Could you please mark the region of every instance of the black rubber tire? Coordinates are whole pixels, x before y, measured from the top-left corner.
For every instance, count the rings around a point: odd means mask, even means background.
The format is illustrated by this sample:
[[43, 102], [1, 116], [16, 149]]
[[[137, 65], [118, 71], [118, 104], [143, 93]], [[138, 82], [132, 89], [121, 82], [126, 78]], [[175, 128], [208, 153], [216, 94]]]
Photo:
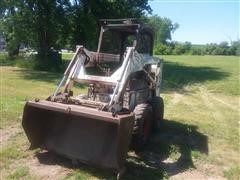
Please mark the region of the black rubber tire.
[[153, 130], [155, 131], [159, 130], [159, 129], [164, 118], [164, 102], [162, 98], [162, 97], [155, 96], [152, 100], [152, 101], [151, 105], [152, 103], [153, 115]]
[[144, 103], [136, 106], [134, 110], [135, 115], [135, 119], [133, 131], [132, 142], [132, 147], [133, 149], [138, 151], [143, 149], [144, 145], [145, 146], [149, 139], [149, 137], [151, 133], [153, 121], [152, 114], [152, 107], [150, 104]]

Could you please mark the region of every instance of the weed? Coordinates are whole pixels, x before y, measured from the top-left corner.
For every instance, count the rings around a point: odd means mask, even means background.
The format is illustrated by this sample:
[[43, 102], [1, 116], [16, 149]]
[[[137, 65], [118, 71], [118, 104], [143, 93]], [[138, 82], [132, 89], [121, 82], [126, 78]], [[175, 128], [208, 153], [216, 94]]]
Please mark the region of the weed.
[[240, 166], [236, 166], [232, 167], [226, 171], [224, 171], [224, 175], [227, 179], [232, 180], [239, 180], [240, 178]]
[[29, 173], [29, 168], [25, 166], [19, 166], [21, 167], [17, 167], [14, 172], [8, 175], [6, 179], [11, 179], [15, 180], [20, 179], [31, 179]]

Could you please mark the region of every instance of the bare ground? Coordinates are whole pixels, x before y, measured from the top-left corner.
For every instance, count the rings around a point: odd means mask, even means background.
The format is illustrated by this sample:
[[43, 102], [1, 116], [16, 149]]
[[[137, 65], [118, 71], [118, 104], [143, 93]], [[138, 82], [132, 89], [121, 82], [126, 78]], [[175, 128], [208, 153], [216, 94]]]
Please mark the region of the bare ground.
[[[57, 158], [60, 158], [53, 154], [49, 154], [42, 157], [41, 157], [42, 159], [40, 160], [39, 158], [34, 155], [26, 159], [22, 159], [19, 163], [23, 164], [28, 167], [29, 167], [30, 173], [33, 177], [37, 177], [37, 179], [51, 179], [55, 180], [56, 179], [60, 179], [64, 177], [70, 172], [71, 172], [71, 169], [68, 168], [63, 166], [63, 165], [56, 163], [58, 161]], [[39, 162], [41, 161], [45, 161], [43, 162]]]
[[[9, 169], [12, 170], [16, 169], [17, 167], [22, 166], [26, 167], [29, 169], [29, 173], [33, 179], [43, 179], [56, 180], [61, 179], [69, 174], [72, 170], [73, 169], [69, 168], [71, 166], [70, 161], [58, 156], [58, 155], [44, 151], [39, 152], [41, 153], [33, 153], [29, 156], [28, 157], [17, 160], [12, 164], [11, 165]], [[7, 172], [2, 172], [3, 177], [8, 174]]]
[[8, 141], [11, 137], [20, 132], [21, 132], [21, 129], [15, 125], [12, 125], [4, 129], [0, 129], [0, 147], [4, 146]]
[[[76, 167], [70, 160], [64, 158], [52, 153], [45, 151], [39, 151], [41, 152], [33, 153], [28, 157], [15, 161], [12, 165], [11, 163], [10, 169], [14, 169], [21, 165], [28, 167], [30, 175], [35, 179], [47, 179], [56, 180], [61, 179], [71, 173]], [[194, 168], [190, 168], [184, 169], [178, 166], [177, 161], [179, 160], [174, 160], [170, 158], [163, 159], [163, 157], [153, 152], [148, 151], [144, 151], [141, 155], [145, 161], [147, 166], [157, 169], [162, 170], [167, 173], [168, 177], [171, 179], [200, 179], [198, 180], [205, 179], [226, 179], [222, 177], [222, 168], [218, 166], [207, 163], [206, 162], [196, 163]], [[17, 133], [22, 131], [20, 128], [11, 126], [11, 127], [1, 131], [1, 135], [2, 139], [1, 144], [2, 145], [7, 142], [9, 138]], [[137, 157], [137, 155], [133, 152], [129, 152], [129, 157]], [[8, 173], [2, 172], [2, 177]]]

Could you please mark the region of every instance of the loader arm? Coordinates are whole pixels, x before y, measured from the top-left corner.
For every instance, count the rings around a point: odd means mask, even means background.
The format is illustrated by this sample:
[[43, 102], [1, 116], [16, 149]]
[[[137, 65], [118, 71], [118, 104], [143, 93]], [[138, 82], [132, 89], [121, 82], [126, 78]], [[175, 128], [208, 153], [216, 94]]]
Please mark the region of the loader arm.
[[[108, 111], [114, 111], [118, 112], [123, 108], [119, 106], [120, 100], [119, 102], [120, 98], [126, 86], [127, 80], [131, 74], [135, 72], [144, 70], [144, 67], [149, 64], [156, 64], [160, 62], [154, 60], [151, 56], [137, 53], [134, 47], [128, 47], [122, 65], [110, 76], [102, 76], [88, 75], [85, 68], [86, 64], [86, 59], [88, 56], [89, 51], [81, 46], [76, 51], [75, 55], [69, 65], [70, 70], [66, 72], [64, 77], [59, 86], [55, 92], [56, 95], [60, 88], [63, 84], [62, 82], [66, 79], [64, 92], [69, 92], [73, 86], [75, 82], [80, 83], [87, 83], [85, 82], [91, 83], [98, 82], [104, 84], [109, 84], [113, 85], [114, 89], [112, 94], [110, 94], [110, 100], [107, 106]], [[89, 62], [93, 61], [91, 58]]]
[[[71, 159], [79, 161], [83, 163], [90, 164], [115, 170], [120, 174], [123, 170], [130, 142], [141, 142], [135, 137], [142, 138], [148, 137], [146, 134], [151, 131], [151, 127], [152, 121], [150, 116], [145, 116], [160, 111], [156, 107], [162, 107], [159, 95], [161, 86], [162, 74], [162, 60], [152, 57], [153, 49], [153, 32], [150, 27], [141, 23], [134, 19], [106, 19], [100, 20], [101, 28], [98, 45], [96, 52], [88, 50], [82, 46], [76, 46], [76, 51], [64, 73], [62, 78], [59, 84], [53, 93], [45, 100], [36, 99], [25, 103], [23, 115], [22, 125], [29, 141], [31, 149], [39, 148], [55, 152]], [[154, 124], [158, 120], [156, 115], [161, 113], [155, 113], [155, 117]], [[80, 89], [84, 86], [84, 92]], [[155, 105], [150, 103], [155, 101]], [[145, 136], [141, 135], [145, 132]]]

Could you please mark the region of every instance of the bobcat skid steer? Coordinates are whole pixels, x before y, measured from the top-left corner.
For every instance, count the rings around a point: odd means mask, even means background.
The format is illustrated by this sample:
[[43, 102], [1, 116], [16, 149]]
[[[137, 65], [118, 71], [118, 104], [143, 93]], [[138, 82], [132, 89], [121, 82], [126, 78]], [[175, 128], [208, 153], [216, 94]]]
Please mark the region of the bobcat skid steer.
[[[123, 171], [125, 162], [130, 144], [137, 149], [144, 147], [152, 130], [159, 126], [159, 122], [163, 117], [163, 101], [160, 94], [162, 67], [162, 60], [152, 57], [153, 45], [153, 31], [149, 26], [138, 23], [135, 19], [105, 19], [100, 21], [101, 27], [98, 45], [96, 52], [90, 51], [83, 46], [77, 46], [75, 54], [69, 64], [60, 83], [53, 94], [45, 100], [36, 99], [32, 101], [27, 102], [24, 108], [22, 124], [26, 134], [31, 144], [30, 149], [39, 148], [54, 152], [69, 158], [80, 162], [114, 170], [120, 176]], [[85, 95], [82, 87], [85, 87]]]

